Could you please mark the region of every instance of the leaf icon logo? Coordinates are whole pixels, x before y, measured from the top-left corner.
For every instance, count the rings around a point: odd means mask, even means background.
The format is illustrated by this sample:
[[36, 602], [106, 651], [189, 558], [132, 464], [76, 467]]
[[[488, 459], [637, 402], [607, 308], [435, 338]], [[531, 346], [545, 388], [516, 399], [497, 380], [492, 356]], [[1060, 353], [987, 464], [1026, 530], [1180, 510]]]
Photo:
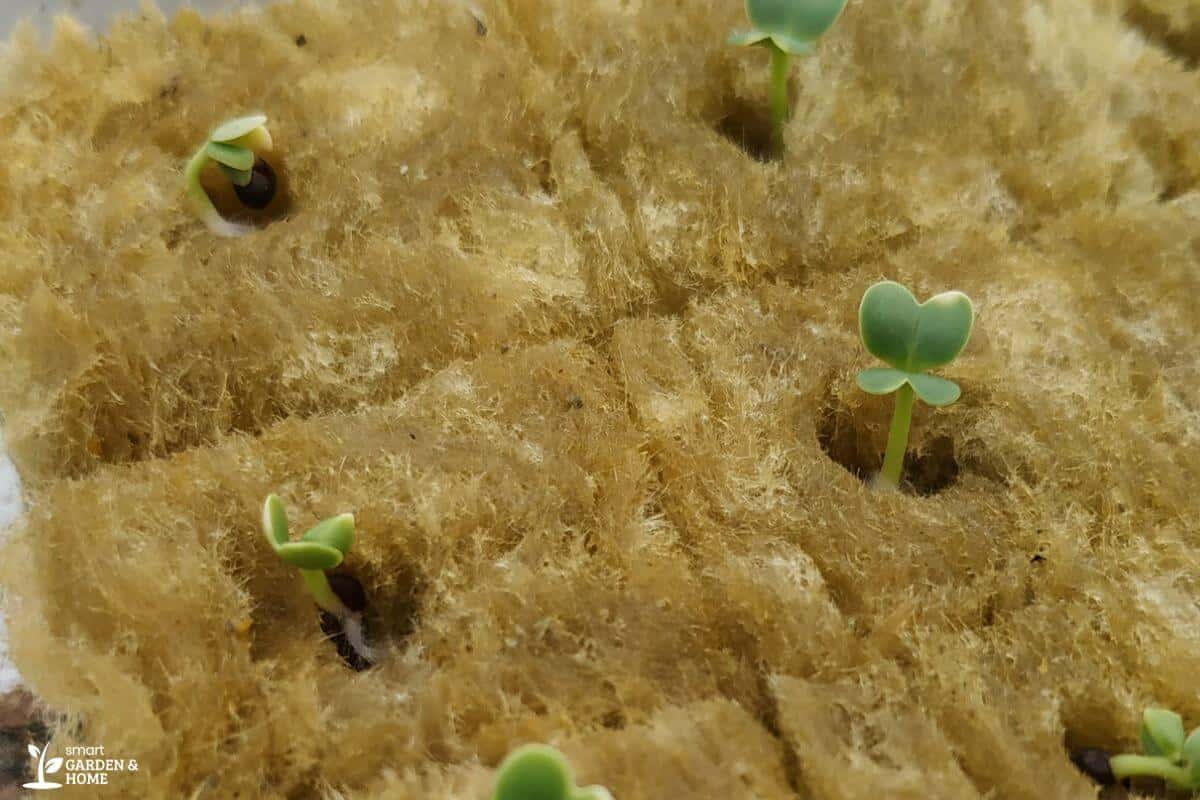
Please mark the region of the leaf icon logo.
[[24, 788], [39, 790], [52, 790], [61, 788], [62, 784], [46, 781], [46, 774], [53, 774], [63, 768], [64, 758], [57, 758], [47, 759], [49, 749], [48, 745], [41, 749], [30, 743], [27, 747], [28, 753], [36, 761], [37, 781], [23, 784]]

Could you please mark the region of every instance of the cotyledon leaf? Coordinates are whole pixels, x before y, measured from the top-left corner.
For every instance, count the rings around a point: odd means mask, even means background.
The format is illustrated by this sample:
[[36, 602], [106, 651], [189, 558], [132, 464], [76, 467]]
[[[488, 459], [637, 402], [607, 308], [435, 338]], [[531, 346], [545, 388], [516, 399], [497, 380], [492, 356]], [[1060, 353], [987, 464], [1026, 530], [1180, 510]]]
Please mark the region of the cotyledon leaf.
[[315, 543], [336, 549], [344, 554], [348, 554], [353, 545], [355, 530], [354, 514], [346, 513], [322, 521], [310, 529], [301, 537], [301, 541]]
[[277, 495], [272, 494], [267, 497], [263, 507], [262, 524], [264, 534], [274, 549], [281, 545], [287, 543], [289, 539], [289, 528], [286, 510], [282, 501]]
[[766, 34], [781, 50], [796, 55], [811, 53], [814, 44], [836, 21], [846, 5], [846, 0], [746, 0], [746, 14], [758, 33]]
[[870, 287], [864, 295], [859, 310], [860, 335], [868, 351], [894, 368], [907, 372], [920, 372], [949, 363], [960, 354], [969, 339], [974, 319], [973, 307], [968, 297], [960, 292], [944, 292], [920, 304], [907, 288], [895, 282], [885, 280]]
[[571, 772], [562, 755], [555, 749], [539, 745], [526, 745], [513, 752], [500, 767], [493, 800], [573, 800], [575, 789]]
[[869, 368], [859, 373], [857, 377], [858, 386], [864, 391], [871, 394], [880, 395], [890, 394], [900, 388], [909, 378], [909, 374], [893, 368]]
[[218, 162], [217, 166], [235, 185], [243, 187], [248, 185], [251, 181], [253, 177], [253, 170], [237, 170]]
[[343, 552], [339, 549], [315, 542], [299, 541], [285, 543], [276, 548], [276, 552], [285, 563], [303, 570], [318, 570], [322, 571], [334, 568], [341, 564], [344, 558]]
[[907, 379], [917, 395], [922, 401], [932, 406], [944, 406], [949, 405], [957, 401], [961, 395], [961, 389], [957, 383], [944, 378], [923, 373], [909, 373]]
[[252, 150], [218, 142], [209, 142], [206, 148], [208, 156], [219, 163], [240, 171], [252, 169], [255, 161], [255, 156]]
[[254, 114], [226, 121], [213, 131], [209, 138], [212, 142], [230, 142], [240, 138], [265, 125], [268, 119], [266, 115], [260, 114]]
[[1181, 715], [1169, 710], [1158, 708], [1147, 708], [1143, 715], [1143, 723], [1140, 734], [1144, 750], [1148, 755], [1161, 756], [1176, 761], [1180, 758], [1185, 742], [1185, 731]]

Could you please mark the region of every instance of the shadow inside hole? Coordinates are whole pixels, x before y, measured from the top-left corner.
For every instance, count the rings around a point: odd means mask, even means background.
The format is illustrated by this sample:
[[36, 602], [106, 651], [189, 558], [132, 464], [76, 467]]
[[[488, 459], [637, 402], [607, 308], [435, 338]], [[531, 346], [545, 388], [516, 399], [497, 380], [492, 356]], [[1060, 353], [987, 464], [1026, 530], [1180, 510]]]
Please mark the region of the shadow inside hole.
[[[406, 639], [415, 631], [420, 604], [421, 582], [415, 571], [403, 568], [398, 570], [396, 580], [381, 584], [377, 575], [362, 574], [362, 579], [343, 570], [327, 573], [330, 587], [348, 609], [354, 612], [361, 627], [362, 640], [379, 655], [385, 642], [398, 643]], [[341, 622], [331, 614], [321, 610], [320, 623], [323, 632], [337, 650], [338, 654], [347, 665], [356, 671], [363, 671], [375, 665], [376, 661], [367, 661], [351, 644]]]
[[376, 636], [373, 642], [378, 643], [386, 640], [395, 644], [403, 641], [413, 634], [418, 626], [424, 582], [419, 573], [409, 565], [391, 567], [386, 578], [372, 566], [364, 565], [358, 575], [366, 590], [367, 600], [366, 618]]
[[212, 163], [201, 173], [201, 185], [222, 217], [232, 222], [264, 227], [289, 215], [293, 206], [286, 166], [281, 156], [273, 152], [265, 160], [275, 180], [275, 191], [270, 201], [261, 207], [253, 207], [242, 201], [235, 185]]
[[48, 725], [52, 721], [44, 717], [44, 713], [33, 696], [24, 689], [17, 689], [0, 696], [0, 797], [6, 796], [2, 790], [7, 787], [36, 780], [36, 762], [29, 758], [28, 748], [31, 744], [41, 748], [52, 737]]
[[1187, 69], [1194, 70], [1200, 63], [1200, 26], [1194, 25], [1190, 28], [1182, 29], [1173, 27], [1168, 17], [1149, 8], [1143, 3], [1135, 3], [1126, 14], [1126, 20], [1133, 27], [1141, 32], [1147, 39], [1181, 61]]
[[404, 641], [416, 631], [421, 608], [421, 599], [424, 587], [423, 581], [414, 569], [403, 568], [398, 571], [395, 583], [378, 593], [374, 607], [374, 613], [377, 617], [377, 629], [383, 631], [387, 637], [394, 642]]
[[[890, 402], [887, 409], [876, 403], [872, 403], [852, 411], [841, 404], [826, 406], [818, 431], [818, 442], [830, 458], [864, 482], [870, 483], [881, 469], [891, 417]], [[901, 489], [907, 493], [925, 496], [937, 494], [954, 484], [960, 472], [952, 439], [947, 436], [934, 436], [925, 441], [920, 440], [915, 429], [911, 433], [901, 476]], [[879, 420], [865, 421], [875, 416]], [[913, 414], [922, 413], [919, 407]]]
[[782, 150], [774, 134], [774, 130], [768, 110], [764, 105], [755, 105], [736, 98], [725, 103], [725, 113], [718, 121], [716, 127], [718, 132], [756, 160], [764, 163], [782, 158]]

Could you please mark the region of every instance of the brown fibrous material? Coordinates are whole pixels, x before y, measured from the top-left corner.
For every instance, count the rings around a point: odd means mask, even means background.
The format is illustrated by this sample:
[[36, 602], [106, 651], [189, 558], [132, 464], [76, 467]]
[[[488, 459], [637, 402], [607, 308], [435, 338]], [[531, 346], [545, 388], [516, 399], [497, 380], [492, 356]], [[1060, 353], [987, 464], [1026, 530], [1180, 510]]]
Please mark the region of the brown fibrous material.
[[[766, 113], [766, 56], [724, 46], [726, 32], [744, 24], [739, 3], [512, 0], [479, 3], [298, 0], [226, 17], [138, 15], [99, 39], [63, 20], [46, 47], [22, 30], [0, 65], [0, 356], [7, 369], [0, 394], [9, 446], [29, 489], [30, 514], [5, 547], [0, 572], [17, 665], [55, 720], [54, 747], [96, 743], [142, 766], [94, 789], [95, 797], [485, 798], [502, 757], [521, 742], [548, 741], [566, 750], [582, 784], [603, 783], [619, 798], [1082, 798], [1094, 790], [1069, 760], [1077, 748], [1135, 749], [1140, 709], [1153, 702], [1200, 722], [1200, 637], [1196, 633], [1200, 452], [1200, 78], [1188, 56], [1195, 4], [1096, 0], [852, 3], [813, 57], [797, 61], [783, 156], [763, 161], [744, 138]], [[873, 363], [857, 341], [855, 308], [867, 285], [899, 279], [921, 296], [958, 288], [976, 300], [979, 323], [964, 356], [941, 373], [963, 385], [963, 400], [944, 410], [918, 406], [911, 436], [912, 493], [874, 492], [865, 482], [881, 457], [892, 405], [855, 389], [854, 374]], [[344, 568], [364, 583], [378, 664], [354, 674], [323, 637], [312, 600], [257, 532], [257, 510], [268, 491], [285, 498], [297, 527], [353, 510], [359, 538]], [[266, 111], [291, 205], [243, 239], [215, 240], [182, 202], [180, 170], [200, 140], [224, 117]]]

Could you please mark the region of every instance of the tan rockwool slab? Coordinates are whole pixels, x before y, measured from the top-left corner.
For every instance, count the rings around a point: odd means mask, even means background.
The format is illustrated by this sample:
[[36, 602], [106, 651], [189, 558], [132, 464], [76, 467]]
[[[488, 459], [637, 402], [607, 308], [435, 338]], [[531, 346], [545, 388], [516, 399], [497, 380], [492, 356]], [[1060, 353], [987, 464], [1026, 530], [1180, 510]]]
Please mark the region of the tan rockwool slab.
[[[520, 0], [477, 4], [296, 1], [244, 17], [130, 21], [99, 43], [64, 23], [49, 51], [17, 41], [0, 67], [0, 356], [10, 368], [0, 394], [11, 453], [29, 489], [31, 510], [0, 556], [14, 660], [45, 705], [65, 715], [54, 745], [99, 744], [144, 763], [95, 797], [486, 797], [494, 766], [520, 742], [560, 743], [585, 781], [606, 783], [618, 798], [1080, 798], [1093, 790], [1068, 762], [1069, 747], [1134, 748], [1141, 708], [1159, 703], [1200, 724], [1200, 639], [1195, 632], [1200, 456], [1200, 110], [1191, 7], [1133, 10], [1100, 0], [855, 3], [794, 76], [795, 102], [782, 160], [757, 161], [732, 140], [761, 129], [766, 58], [722, 44], [742, 19], [738, 4]], [[881, 494], [863, 482], [880, 463], [891, 401], [859, 393], [853, 375], [872, 363], [857, 341], [855, 310], [864, 289], [887, 276], [922, 296], [957, 288], [975, 298], [979, 323], [964, 356], [943, 372], [965, 390], [956, 406], [916, 409], [907, 472], [918, 493]], [[294, 199], [289, 214], [243, 240], [214, 240], [181, 203], [181, 164], [220, 119], [257, 108], [267, 112]], [[340, 511], [355, 511], [360, 538], [345, 567], [365, 583], [380, 665], [352, 675], [321, 636], [309, 597], [257, 533], [258, 506], [270, 490], [283, 495], [299, 526]]]

